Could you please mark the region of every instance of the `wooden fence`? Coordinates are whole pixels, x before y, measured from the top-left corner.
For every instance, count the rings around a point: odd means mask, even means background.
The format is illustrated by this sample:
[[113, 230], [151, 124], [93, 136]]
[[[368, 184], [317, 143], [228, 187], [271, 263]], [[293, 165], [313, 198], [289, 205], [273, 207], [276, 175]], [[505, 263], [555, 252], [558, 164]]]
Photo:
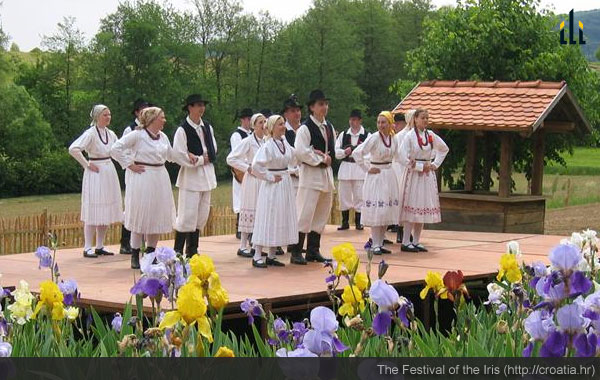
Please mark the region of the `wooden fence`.
[[[35, 251], [39, 246], [48, 244], [48, 232], [54, 232], [58, 238], [60, 247], [66, 248], [83, 247], [83, 224], [80, 220], [80, 212], [75, 212], [56, 214], [48, 214], [46, 209], [41, 214], [11, 218], [0, 218], [0, 255], [31, 252]], [[206, 226], [202, 232], [202, 236], [226, 235], [235, 233], [236, 217], [230, 206], [212, 206]], [[114, 224], [109, 227], [105, 240], [106, 245], [119, 244], [121, 235], [121, 224]], [[338, 203], [337, 196], [334, 196], [334, 203], [329, 221], [330, 225], [340, 223], [340, 214], [338, 210]], [[174, 233], [161, 235], [160, 240], [169, 240], [174, 239]]]

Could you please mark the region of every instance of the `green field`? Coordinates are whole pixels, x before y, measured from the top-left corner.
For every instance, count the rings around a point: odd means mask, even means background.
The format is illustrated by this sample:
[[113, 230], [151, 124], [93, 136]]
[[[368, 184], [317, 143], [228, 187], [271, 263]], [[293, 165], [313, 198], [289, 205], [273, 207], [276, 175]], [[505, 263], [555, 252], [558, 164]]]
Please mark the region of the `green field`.
[[566, 155], [562, 157], [567, 161], [567, 166], [566, 168], [559, 165], [554, 165], [546, 166], [545, 171], [546, 174], [560, 174], [577, 175], [596, 176], [600, 176], [600, 148], [577, 148], [574, 152], [574, 156]]

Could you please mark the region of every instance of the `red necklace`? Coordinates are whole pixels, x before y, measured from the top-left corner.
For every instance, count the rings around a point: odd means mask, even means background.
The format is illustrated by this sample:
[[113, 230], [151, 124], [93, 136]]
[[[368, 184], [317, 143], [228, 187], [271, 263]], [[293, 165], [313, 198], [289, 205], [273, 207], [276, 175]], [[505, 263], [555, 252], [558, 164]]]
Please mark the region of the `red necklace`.
[[417, 128], [415, 126], [414, 130], [417, 137], [419, 146], [421, 150], [426, 146], [431, 145], [432, 145], [433, 141], [433, 137], [429, 134], [427, 129], [424, 130], [425, 139], [425, 143], [418, 132]]
[[274, 139], [275, 144], [282, 155], [285, 155], [286, 151], [285, 142], [284, 144], [283, 140], [281, 141], [282, 145], [282, 147], [281, 149], [278, 143], [278, 142], [279, 141]]
[[388, 148], [390, 148], [392, 143], [391, 136], [388, 136], [388, 141], [387, 143], [382, 133], [380, 131], [379, 133], [380, 137], [384, 145]]
[[104, 141], [97, 126], [95, 126], [97, 132], [101, 142], [105, 145], [108, 145], [109, 140], [108, 133], [105, 127], [105, 137], [106, 141]]
[[152, 140], [159, 140], [160, 138], [160, 134], [155, 136], [156, 135], [154, 135], [146, 128], [144, 128], [144, 129], [148, 135]]

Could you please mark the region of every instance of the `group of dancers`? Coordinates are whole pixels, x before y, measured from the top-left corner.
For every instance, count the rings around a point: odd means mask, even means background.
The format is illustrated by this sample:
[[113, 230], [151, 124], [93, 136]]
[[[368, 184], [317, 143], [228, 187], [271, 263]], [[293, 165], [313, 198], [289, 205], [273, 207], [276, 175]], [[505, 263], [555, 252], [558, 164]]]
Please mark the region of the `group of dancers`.
[[[255, 114], [248, 108], [240, 113], [240, 125], [230, 137], [231, 149], [226, 161], [233, 171], [233, 201], [240, 241], [238, 256], [252, 258], [252, 267], [286, 266], [278, 258], [287, 246], [291, 264], [305, 265], [310, 261], [323, 262], [327, 260], [320, 252], [321, 236], [330, 215], [335, 187], [332, 166], [334, 160], [341, 160], [338, 175], [340, 208], [342, 213], [342, 224], [338, 230], [348, 230], [350, 210], [354, 209], [356, 229], [363, 230], [363, 224], [371, 228], [371, 251], [377, 255], [391, 252], [383, 247], [388, 225], [403, 225], [401, 251], [427, 251], [420, 241], [423, 224], [441, 222], [436, 172], [449, 151], [441, 138], [427, 128], [429, 114], [423, 109], [413, 110], [404, 115], [382, 111], [377, 118], [377, 132], [368, 134], [362, 124], [362, 113], [356, 109], [350, 113], [349, 128], [338, 135], [327, 117], [330, 101], [321, 90], [312, 90], [307, 101], [308, 117], [302, 122], [302, 106], [294, 95], [284, 101], [282, 115], [271, 115], [268, 109]], [[187, 115], [175, 132], [172, 145], [162, 130], [166, 121], [163, 110], [140, 99], [134, 105], [135, 121], [127, 128], [120, 139], [108, 128], [111, 118], [110, 109], [104, 105], [95, 105], [90, 113], [91, 125], [70, 147], [69, 151], [83, 167], [81, 219], [84, 223], [84, 257], [92, 258], [113, 253], [104, 249], [104, 237], [109, 224], [123, 222], [120, 254], [131, 254], [131, 268], [138, 269], [142, 244], [145, 240], [146, 252], [154, 252], [160, 234], [175, 231], [174, 251], [190, 256], [198, 253], [199, 236], [208, 219], [212, 191], [217, 185], [214, 167], [217, 151], [213, 127], [203, 117], [209, 101], [197, 93], [186, 98], [183, 108]], [[165, 165], [166, 160], [180, 165], [176, 185], [179, 191], [176, 209], [170, 180]], [[117, 161], [125, 171], [125, 207], [123, 211], [119, 180], [111, 158]]]

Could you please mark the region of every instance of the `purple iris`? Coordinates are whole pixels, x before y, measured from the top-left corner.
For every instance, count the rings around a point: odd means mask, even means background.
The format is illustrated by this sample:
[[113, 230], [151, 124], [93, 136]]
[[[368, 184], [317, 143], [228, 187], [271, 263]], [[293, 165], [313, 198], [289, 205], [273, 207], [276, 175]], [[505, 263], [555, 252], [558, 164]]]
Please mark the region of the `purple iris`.
[[120, 313], [116, 313], [111, 323], [112, 329], [118, 333], [120, 333], [122, 328], [123, 319]]
[[378, 313], [373, 320], [372, 326], [374, 332], [378, 335], [383, 335], [387, 333], [391, 325], [392, 319], [392, 313], [388, 311], [384, 311]]
[[565, 354], [568, 341], [567, 335], [558, 331], [553, 331], [549, 336], [542, 346], [540, 350], [540, 357], [563, 357]]
[[582, 331], [586, 328], [589, 323], [589, 319], [583, 317], [584, 310], [582, 305], [578, 303], [572, 303], [564, 306], [557, 310], [556, 314], [558, 325], [562, 331], [566, 332], [570, 335], [574, 335]]
[[264, 311], [261, 304], [257, 300], [253, 299], [246, 298], [240, 305], [242, 311], [247, 314], [249, 323], [250, 325], [254, 323], [254, 317], [264, 317]]
[[285, 347], [280, 349], [276, 351], [276, 356], [279, 357], [317, 357], [319, 356], [315, 354], [305, 348], [298, 348], [292, 351], [288, 351]]
[[75, 280], [61, 280], [58, 286], [63, 295], [64, 299], [64, 305], [73, 305], [74, 301], [78, 294], [78, 288], [77, 284]]
[[412, 303], [407, 299], [400, 296], [394, 287], [379, 278], [372, 285], [369, 291], [369, 296], [378, 306], [379, 312], [373, 320], [373, 328], [377, 335], [381, 335], [386, 334], [391, 325], [392, 319], [397, 313], [397, 317], [401, 320], [404, 325], [408, 327], [410, 323], [408, 317], [408, 313], [412, 311]]
[[156, 252], [156, 258], [159, 262], [167, 264], [176, 260], [177, 256], [176, 252], [172, 249], [167, 247], [158, 247], [155, 252]]
[[305, 334], [302, 345], [315, 354], [325, 356], [330, 356], [348, 349], [337, 337], [335, 334], [339, 326], [339, 324], [334, 313], [331, 309], [321, 306], [312, 310], [310, 315], [311, 329]]
[[534, 346], [535, 345], [531, 342], [523, 349], [522, 354], [523, 357], [531, 357]]
[[305, 335], [309, 330], [304, 322], [295, 322], [292, 324], [292, 328], [291, 332], [293, 337], [294, 342], [296, 346], [301, 344], [303, 343], [303, 339]]
[[569, 284], [570, 296], [574, 296], [582, 294], [586, 294], [591, 289], [592, 285], [592, 281], [589, 280], [584, 273], [580, 271], [575, 271], [577, 272], [572, 273], [569, 279]]
[[52, 265], [52, 255], [51, 250], [47, 247], [45, 246], [41, 246], [36, 249], [35, 255], [39, 260], [39, 269], [44, 268], [50, 268]]
[[576, 357], [594, 357], [596, 354], [598, 343], [597, 336], [593, 333], [588, 334], [582, 333], [575, 337], [573, 341], [573, 345], [576, 350]]
[[10, 357], [12, 352], [12, 346], [10, 343], [6, 342], [4, 342], [0, 340], [0, 358], [3, 357]]
[[[552, 306], [559, 303], [565, 298], [567, 297], [565, 285], [560, 278], [558, 272], [553, 272], [551, 276], [541, 278], [536, 285], [536, 291], [538, 295], [544, 298], [544, 302], [542, 304]], [[535, 308], [539, 308], [541, 304], [537, 304]]]
[[371, 299], [376, 303], [380, 311], [387, 311], [395, 309], [399, 303], [399, 295], [395, 288], [384, 281], [378, 278], [372, 285], [369, 291], [369, 295]]
[[570, 272], [576, 268], [582, 259], [582, 254], [578, 248], [570, 244], [561, 244], [552, 249], [549, 255], [549, 258], [553, 266], [566, 273]]
[[378, 266], [378, 277], [379, 279], [383, 278], [389, 267], [389, 265], [383, 260], [381, 260]]
[[327, 277], [326, 276], [325, 282], [328, 284], [333, 284], [335, 281], [337, 277], [337, 276], [333, 274], [331, 275]]
[[276, 334], [278, 339], [277, 342], [287, 342], [289, 338], [290, 334], [290, 332], [288, 331], [286, 323], [280, 318], [278, 318], [274, 320], [273, 325], [273, 329]]
[[525, 329], [532, 339], [536, 341], [542, 341], [546, 340], [550, 333], [554, 332], [556, 328], [552, 319], [552, 315], [546, 310], [534, 310], [524, 321], [524, 325]]
[[168, 294], [168, 285], [164, 279], [151, 278], [145, 277], [141, 277], [135, 285], [130, 289], [130, 293], [134, 295], [139, 295], [148, 296], [152, 298]]

